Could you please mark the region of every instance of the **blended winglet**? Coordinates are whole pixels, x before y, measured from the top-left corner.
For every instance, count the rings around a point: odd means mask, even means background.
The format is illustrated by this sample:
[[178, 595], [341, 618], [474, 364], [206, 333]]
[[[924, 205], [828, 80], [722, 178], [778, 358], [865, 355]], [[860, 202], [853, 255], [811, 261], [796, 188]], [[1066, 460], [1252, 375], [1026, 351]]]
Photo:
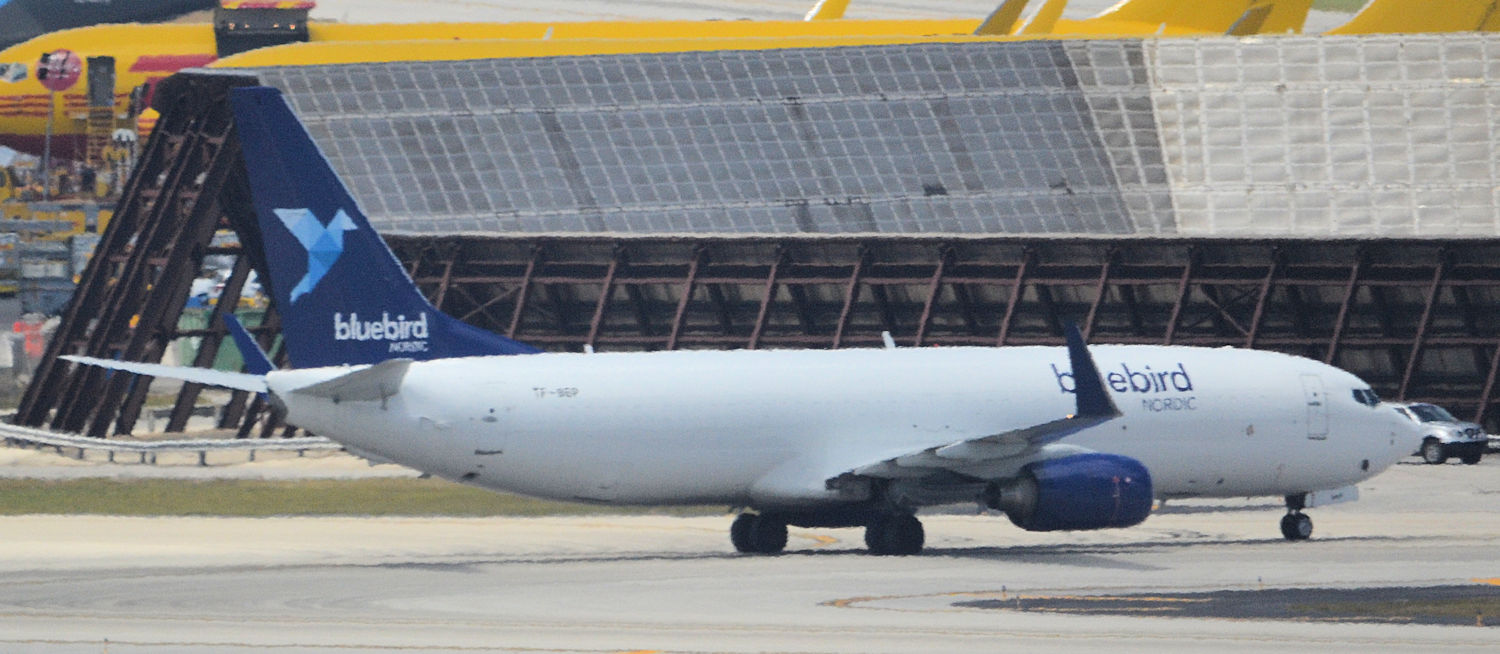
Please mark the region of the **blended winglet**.
[[[1106, 390], [1097, 366], [1077, 326], [1069, 322], [1064, 328], [1070, 364], [1075, 383], [1076, 410], [1073, 414], [1043, 423], [939, 445], [854, 468], [845, 474], [882, 478], [923, 477], [942, 469], [972, 475], [976, 466], [992, 465], [1004, 461], [1026, 460], [1037, 455], [1042, 449], [1050, 447], [1057, 451], [1081, 452], [1081, 449], [1059, 449], [1058, 440], [1114, 420], [1122, 415]], [[835, 478], [829, 478], [828, 483], [835, 483]]]
[[1081, 333], [1076, 324], [1069, 322], [1064, 328], [1070, 364], [1075, 384], [1076, 410], [1074, 417], [1113, 417], [1121, 414], [1106, 390], [1103, 380]]

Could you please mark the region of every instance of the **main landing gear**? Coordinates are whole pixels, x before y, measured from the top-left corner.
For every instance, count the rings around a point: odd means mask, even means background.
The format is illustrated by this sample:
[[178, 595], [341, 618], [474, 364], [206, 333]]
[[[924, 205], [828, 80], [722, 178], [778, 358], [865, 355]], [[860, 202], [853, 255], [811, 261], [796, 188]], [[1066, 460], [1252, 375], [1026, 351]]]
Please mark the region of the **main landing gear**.
[[743, 553], [775, 554], [780, 552], [785, 548], [787, 541], [787, 522], [772, 515], [744, 513], [739, 515], [733, 523], [730, 530], [731, 540], [736, 550]]
[[1305, 508], [1306, 494], [1297, 494], [1295, 495], [1287, 495], [1285, 499], [1288, 512], [1281, 521], [1280, 526], [1282, 534], [1287, 540], [1294, 541], [1307, 540], [1312, 534], [1313, 528], [1312, 519], [1301, 511]]
[[924, 546], [925, 533], [920, 521], [912, 514], [892, 514], [877, 517], [866, 526], [865, 541], [870, 553], [877, 555], [891, 555], [902, 556], [919, 554]]
[[736, 518], [730, 529], [731, 540], [736, 550], [741, 553], [772, 554], [781, 552], [787, 544], [787, 526], [789, 521], [801, 526], [840, 527], [865, 526], [864, 539], [870, 553], [877, 555], [914, 555], [920, 553], [924, 545], [925, 533], [920, 521], [914, 515], [907, 513], [884, 513], [837, 517], [762, 513], [743, 513]]

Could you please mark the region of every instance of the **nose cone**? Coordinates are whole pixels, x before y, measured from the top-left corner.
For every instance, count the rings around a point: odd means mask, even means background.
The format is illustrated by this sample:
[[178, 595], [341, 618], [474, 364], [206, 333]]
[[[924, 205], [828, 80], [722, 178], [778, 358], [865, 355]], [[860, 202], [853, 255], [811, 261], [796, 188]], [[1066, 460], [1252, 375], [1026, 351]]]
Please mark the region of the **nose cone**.
[[1391, 435], [1389, 457], [1392, 463], [1417, 451], [1421, 445], [1424, 435], [1426, 431], [1422, 425], [1396, 412], [1394, 405], [1382, 404], [1379, 409], [1389, 415], [1386, 419]]

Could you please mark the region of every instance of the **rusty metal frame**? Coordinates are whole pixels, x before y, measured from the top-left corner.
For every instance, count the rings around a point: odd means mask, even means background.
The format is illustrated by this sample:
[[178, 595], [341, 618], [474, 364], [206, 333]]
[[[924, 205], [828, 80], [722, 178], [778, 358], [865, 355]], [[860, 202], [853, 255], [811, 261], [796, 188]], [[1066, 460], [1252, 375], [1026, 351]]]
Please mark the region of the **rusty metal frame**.
[[[513, 242], [512, 277], [494, 277], [496, 294], [547, 284], [604, 289], [587, 304], [562, 302], [564, 309], [593, 316], [584, 331], [568, 336], [517, 298], [507, 324], [489, 326], [554, 348], [593, 346], [634, 349], [871, 346], [887, 328], [902, 342], [924, 345], [1044, 344], [1061, 342], [1057, 326], [1069, 319], [1089, 325], [1092, 341], [1220, 346], [1252, 346], [1323, 357], [1331, 350], [1388, 396], [1437, 401], [1480, 417], [1492, 417], [1500, 330], [1466, 320], [1463, 334], [1438, 325], [1436, 295], [1443, 288], [1494, 289], [1473, 295], [1481, 313], [1500, 293], [1500, 244], [1469, 241], [1445, 244], [1466, 259], [1436, 272], [1430, 261], [1435, 242], [1298, 240], [1250, 241], [1110, 238], [1089, 249], [1090, 239], [998, 238], [948, 241], [938, 238], [882, 238], [854, 243], [823, 237], [729, 238], [659, 237], [493, 238]], [[1355, 325], [1355, 316], [1380, 312], [1366, 300], [1376, 288], [1421, 288], [1425, 301], [1392, 310], [1410, 338]], [[1481, 351], [1484, 365], [1466, 379], [1427, 382], [1417, 375], [1427, 349], [1458, 347]], [[1365, 367], [1360, 358], [1389, 358], [1392, 347], [1404, 355], [1392, 374]], [[761, 291], [745, 300], [712, 290], [736, 285]], [[608, 321], [614, 311], [635, 312], [643, 319]], [[712, 313], [695, 327], [689, 317], [698, 306]], [[748, 243], [763, 246], [757, 259], [742, 259]], [[544, 274], [537, 252], [549, 252]], [[643, 288], [660, 290], [653, 300]]]

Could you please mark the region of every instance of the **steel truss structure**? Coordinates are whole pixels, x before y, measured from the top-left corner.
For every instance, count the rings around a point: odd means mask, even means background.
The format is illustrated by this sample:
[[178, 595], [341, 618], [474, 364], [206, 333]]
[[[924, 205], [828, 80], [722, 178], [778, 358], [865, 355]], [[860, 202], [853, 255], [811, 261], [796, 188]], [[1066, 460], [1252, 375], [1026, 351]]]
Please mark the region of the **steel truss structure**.
[[[879, 346], [886, 331], [902, 346], [1061, 344], [1062, 324], [1077, 321], [1091, 341], [1270, 348], [1330, 362], [1369, 380], [1386, 398], [1433, 401], [1497, 429], [1495, 380], [1500, 359], [1500, 239], [1215, 239], [1148, 236], [934, 236], [436, 235], [388, 234], [386, 239], [436, 306], [471, 323], [552, 350]], [[57, 360], [66, 352], [155, 362], [176, 338], [200, 337], [195, 365], [211, 364], [225, 335], [217, 314], [235, 304], [251, 268], [264, 271], [261, 247], [224, 90], [254, 78], [224, 76], [180, 76], [160, 95], [180, 104], [167, 108], [16, 415], [16, 422], [101, 437], [133, 432], [150, 384]], [[182, 329], [177, 323], [204, 258], [214, 254], [236, 255], [236, 265], [207, 329]], [[218, 425], [245, 437], [290, 434], [258, 397], [236, 392], [225, 401]], [[181, 430], [204, 389], [188, 383], [178, 391], [168, 431]], [[273, 345], [278, 325], [274, 306], [257, 334], [263, 346]], [[238, 247], [214, 247], [214, 234], [237, 232]]]
[[388, 238], [431, 298], [446, 311], [477, 325], [552, 349], [798, 348], [879, 347], [886, 331], [902, 346], [1061, 344], [1062, 324], [1076, 321], [1092, 342], [1248, 347], [1281, 351], [1331, 363], [1366, 378], [1386, 397], [1435, 402], [1492, 421], [1497, 368], [1500, 364], [1500, 327], [1487, 318], [1500, 309], [1500, 241], [1108, 238], [707, 238], [703, 237], [617, 238], [411, 237]]

